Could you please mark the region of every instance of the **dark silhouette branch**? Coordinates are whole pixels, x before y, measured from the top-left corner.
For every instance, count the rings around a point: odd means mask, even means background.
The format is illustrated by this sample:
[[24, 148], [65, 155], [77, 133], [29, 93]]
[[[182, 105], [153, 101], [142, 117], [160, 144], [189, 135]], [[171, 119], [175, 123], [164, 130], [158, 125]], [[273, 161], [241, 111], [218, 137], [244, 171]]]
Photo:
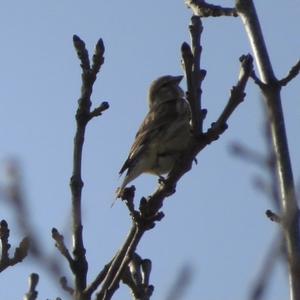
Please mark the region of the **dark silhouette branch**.
[[236, 11], [235, 8], [226, 8], [216, 5], [209, 4], [207, 3], [203, 0], [185, 0], [186, 5], [190, 8], [191, 8], [194, 14], [201, 17], [212, 17], [229, 16], [236, 17], [238, 16]]
[[[282, 108], [280, 91], [283, 84], [279, 81], [275, 77], [258, 19], [254, 5], [252, 0], [236, 0], [236, 8], [239, 15], [242, 19], [255, 57], [263, 87], [261, 90], [266, 104], [270, 129], [275, 157], [278, 185], [280, 189], [281, 217], [281, 223], [285, 241], [289, 271], [289, 279], [291, 300], [300, 299], [300, 249], [299, 226], [299, 211], [296, 199], [295, 188], [288, 147], [284, 119]], [[287, 82], [295, 76], [291, 75], [283, 83]]]
[[104, 280], [102, 284], [101, 289], [96, 298], [98, 300], [106, 300], [111, 298], [118, 284], [121, 277], [123, 271], [128, 264], [136, 248], [137, 244], [142, 236], [143, 232], [142, 230], [138, 228], [136, 223], [133, 223], [128, 235], [123, 245], [114, 258], [111, 264]]

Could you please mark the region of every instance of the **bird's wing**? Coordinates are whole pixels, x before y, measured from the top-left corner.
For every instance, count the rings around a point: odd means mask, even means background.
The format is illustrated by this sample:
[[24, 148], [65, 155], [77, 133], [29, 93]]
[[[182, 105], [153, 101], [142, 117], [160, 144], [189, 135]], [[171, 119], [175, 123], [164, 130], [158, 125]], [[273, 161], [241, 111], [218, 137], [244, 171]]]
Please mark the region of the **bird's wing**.
[[159, 107], [154, 107], [149, 111], [141, 125], [136, 135], [135, 140], [131, 148], [127, 159], [123, 165], [119, 173], [122, 174], [125, 170], [129, 168], [133, 161], [147, 149], [149, 142], [153, 141], [157, 136], [159, 132], [166, 130], [167, 127], [178, 118], [179, 114], [176, 108], [176, 101], [172, 100], [174, 101], [165, 102], [158, 106]]

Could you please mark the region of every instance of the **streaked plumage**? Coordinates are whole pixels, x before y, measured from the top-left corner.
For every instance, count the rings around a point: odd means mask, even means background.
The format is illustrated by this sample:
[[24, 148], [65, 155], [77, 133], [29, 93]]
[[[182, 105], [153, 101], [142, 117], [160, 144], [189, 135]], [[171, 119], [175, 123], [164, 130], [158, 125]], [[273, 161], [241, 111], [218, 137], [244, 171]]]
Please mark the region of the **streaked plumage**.
[[127, 172], [122, 184], [118, 190], [118, 194], [125, 188], [127, 184], [143, 173], [151, 173], [159, 176], [167, 173], [173, 168], [174, 164], [186, 146], [190, 135], [190, 112], [189, 105], [184, 98], [184, 93], [179, 84], [183, 77], [179, 76], [175, 76], [163, 76], [152, 82], [149, 91], [148, 99], [149, 111], [141, 125], [136, 135], [135, 140], [131, 148], [127, 159], [121, 169], [120, 174]]

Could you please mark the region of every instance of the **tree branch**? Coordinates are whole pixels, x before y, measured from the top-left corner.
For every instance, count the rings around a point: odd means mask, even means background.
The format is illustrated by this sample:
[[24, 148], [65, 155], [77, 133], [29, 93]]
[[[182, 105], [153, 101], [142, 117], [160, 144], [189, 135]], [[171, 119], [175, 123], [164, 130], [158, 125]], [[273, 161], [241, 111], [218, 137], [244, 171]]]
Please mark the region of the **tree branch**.
[[92, 67], [85, 44], [78, 36], [74, 35], [73, 40], [74, 46], [81, 64], [82, 74], [82, 78], [81, 95], [78, 101], [78, 106], [76, 114], [76, 122], [77, 126], [74, 140], [73, 163], [73, 169], [70, 181], [70, 185], [72, 197], [72, 220], [73, 258], [67, 249], [63, 241], [63, 236], [55, 229], [52, 230], [52, 235], [56, 242], [56, 246], [62, 254], [68, 261], [75, 278], [74, 299], [79, 300], [87, 299], [84, 293], [87, 286], [87, 277], [88, 265], [85, 253], [86, 253], [83, 241], [83, 230], [81, 208], [81, 196], [83, 185], [83, 181], [81, 176], [82, 156], [83, 147], [86, 127], [89, 121], [94, 117], [101, 115], [104, 110], [108, 109], [109, 106], [107, 102], [103, 102], [100, 106], [91, 111], [92, 104], [91, 99], [94, 84], [98, 73], [104, 61], [104, 45], [101, 39], [97, 42], [93, 58]]
[[291, 69], [289, 72], [289, 74], [285, 77], [283, 79], [279, 80], [279, 84], [282, 86], [285, 86], [299, 74], [300, 70], [300, 59]]
[[[282, 108], [280, 91], [283, 83], [279, 81], [275, 77], [264, 40], [257, 14], [252, 0], [236, 0], [236, 8], [240, 17], [242, 18], [255, 58], [258, 68], [260, 76], [264, 86], [261, 90], [263, 94], [268, 113], [269, 123], [276, 163], [278, 185], [280, 188], [281, 216], [281, 221], [286, 247], [289, 272], [290, 294], [292, 300], [300, 299], [300, 249], [299, 226], [299, 211], [296, 199], [295, 188], [288, 147], [284, 119]], [[287, 82], [293, 76], [288, 76]]]
[[32, 273], [29, 278], [29, 289], [28, 293], [25, 294], [24, 299], [25, 300], [36, 300], [38, 295], [38, 293], [36, 289], [39, 279], [39, 275], [35, 273]]
[[226, 8], [219, 6], [206, 3], [204, 0], [185, 0], [186, 5], [191, 9], [195, 15], [202, 17], [212, 17], [229, 16], [236, 17], [238, 16], [236, 11], [235, 8]]
[[9, 237], [9, 230], [7, 222], [3, 219], [0, 223], [0, 231], [1, 249], [0, 268], [0, 272], [1, 272], [10, 266], [13, 266], [18, 263], [23, 261], [26, 256], [27, 256], [29, 248], [29, 239], [25, 238], [20, 242], [19, 246], [15, 249], [14, 256], [10, 258], [9, 255], [9, 250], [11, 246], [8, 241]]
[[101, 112], [108, 108], [108, 104], [106, 103], [101, 105], [100, 108], [96, 109], [97, 115], [94, 110], [91, 114], [91, 96], [95, 80], [100, 68], [104, 61], [104, 46], [101, 39], [97, 42], [95, 53], [93, 57], [93, 64], [91, 69], [87, 50], [86, 50], [84, 42], [78, 37], [74, 35], [73, 40], [78, 57], [81, 61], [82, 75], [81, 97], [78, 101], [78, 108], [76, 114], [77, 128], [74, 140], [73, 167], [72, 177], [70, 183], [72, 195], [72, 210], [73, 232], [73, 253], [74, 257], [73, 268], [72, 270], [75, 276], [75, 298], [81, 299], [81, 294], [86, 287], [87, 274], [88, 266], [85, 254], [86, 251], [84, 247], [83, 240], [81, 213], [81, 193], [83, 186], [83, 182], [81, 176], [82, 152], [86, 125], [91, 118], [102, 113]]

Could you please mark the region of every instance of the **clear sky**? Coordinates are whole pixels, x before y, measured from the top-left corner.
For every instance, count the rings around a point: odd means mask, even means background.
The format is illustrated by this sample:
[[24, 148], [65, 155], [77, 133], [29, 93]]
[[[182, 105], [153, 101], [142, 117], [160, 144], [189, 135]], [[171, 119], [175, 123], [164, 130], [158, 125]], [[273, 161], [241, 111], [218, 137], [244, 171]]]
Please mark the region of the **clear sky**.
[[[89, 280], [107, 263], [123, 241], [130, 227], [130, 219], [126, 208], [121, 202], [111, 208], [115, 190], [119, 183], [118, 171], [126, 158], [137, 128], [147, 112], [146, 96], [149, 85], [153, 79], [164, 74], [181, 75], [180, 46], [183, 41], [189, 41], [188, 25], [191, 13], [181, 0], [123, 1], [39, 1], [35, 0], [19, 1], [11, 0], [2, 4], [0, 14], [1, 41], [0, 70], [1, 103], [0, 116], [0, 148], [1, 170], [9, 157], [19, 159], [23, 171], [24, 191], [30, 212], [29, 221], [38, 233], [39, 240], [44, 244], [44, 251], [50, 255], [59, 255], [51, 238], [51, 228], [56, 227], [65, 233], [66, 240], [69, 246], [70, 202], [69, 180], [71, 172], [73, 138], [75, 130], [74, 114], [80, 92], [80, 68], [72, 43], [72, 35], [77, 33], [85, 42], [91, 54], [99, 37], [103, 38], [106, 47], [105, 64], [95, 85], [92, 99], [95, 105], [107, 100], [111, 107], [102, 117], [93, 120], [88, 126], [84, 151], [83, 170], [84, 189], [83, 200], [84, 237], [90, 269]], [[183, 299], [229, 300], [246, 299], [279, 227], [264, 216], [265, 209], [274, 209], [270, 200], [253, 186], [254, 178], [261, 177], [269, 181], [267, 173], [258, 166], [241, 160], [229, 153], [229, 147], [234, 141], [266, 155], [263, 121], [263, 106], [258, 89], [251, 81], [247, 87], [247, 97], [229, 121], [229, 128], [219, 140], [208, 147], [198, 156], [198, 163], [178, 184], [177, 193], [166, 201], [163, 210], [166, 216], [152, 231], [147, 232], [138, 248], [138, 253], [144, 258], [151, 258], [153, 265], [150, 282], [155, 286], [153, 300], [165, 300], [180, 269], [187, 265], [193, 269], [192, 279]], [[203, 86], [203, 103], [208, 112], [206, 127], [217, 118], [227, 101], [230, 89], [238, 77], [240, 55], [251, 52], [241, 20], [237, 18], [213, 18], [204, 20], [202, 67], [208, 71]], [[290, 68], [299, 58], [300, 5], [296, 0], [280, 1], [257, 1], [257, 9], [274, 69], [278, 78], [285, 76]], [[32, 272], [40, 273], [39, 299], [66, 298], [52, 278], [29, 258], [23, 263], [3, 272], [0, 281], [0, 298], [10, 300], [21, 299], [27, 290], [27, 277]], [[299, 134], [300, 116], [299, 93], [299, 77], [281, 92], [296, 183], [300, 182]], [[266, 299], [274, 300], [287, 299], [287, 275], [285, 266], [278, 260]], [[0, 201], [0, 218], [9, 221], [12, 237], [11, 242], [14, 246], [21, 237], [10, 206]], [[154, 190], [157, 184], [157, 178], [145, 174], [135, 181], [138, 199]], [[127, 288], [121, 288], [117, 298], [131, 299]], [[233, 5], [234, 1], [215, 1], [219, 4]], [[70, 274], [65, 263], [66, 275]], [[3, 175], [1, 185], [5, 184]]]

